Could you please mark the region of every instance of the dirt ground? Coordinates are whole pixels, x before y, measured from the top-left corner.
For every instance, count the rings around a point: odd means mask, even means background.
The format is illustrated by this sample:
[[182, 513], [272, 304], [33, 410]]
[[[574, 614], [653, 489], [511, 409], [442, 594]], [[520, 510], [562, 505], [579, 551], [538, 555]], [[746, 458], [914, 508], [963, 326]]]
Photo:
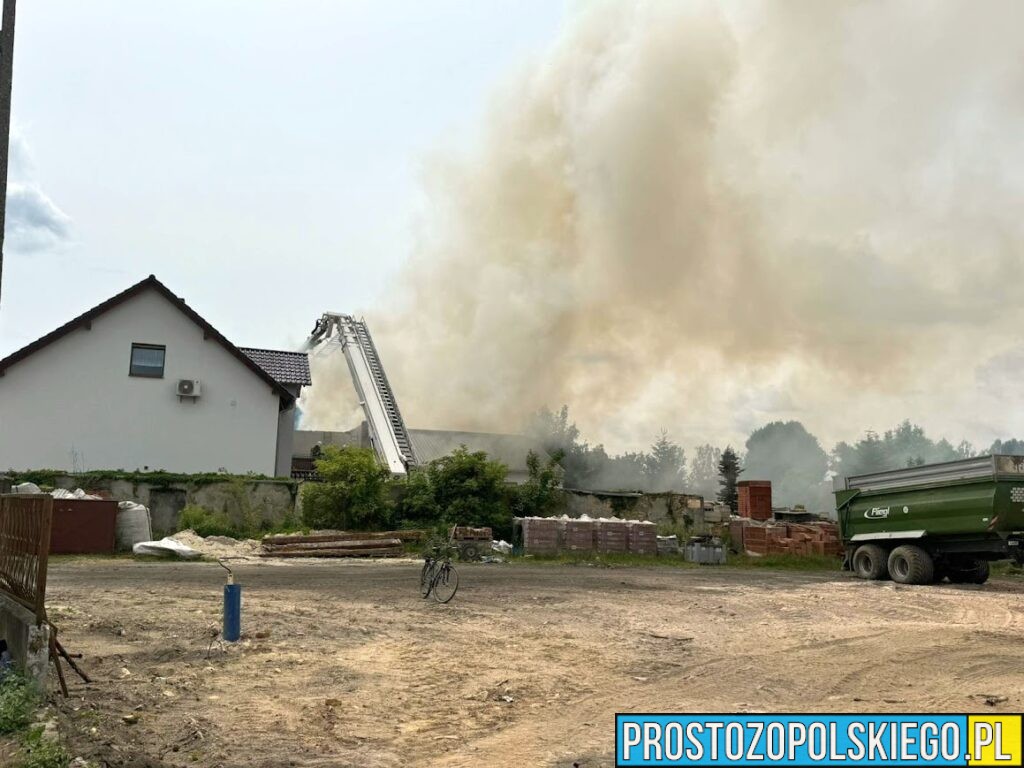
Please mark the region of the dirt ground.
[[1024, 707], [1024, 583], [998, 578], [984, 586], [909, 586], [854, 581], [845, 575], [725, 569], [604, 568], [545, 565], [460, 565], [461, 586], [453, 603], [442, 606], [418, 597], [418, 564], [412, 561], [246, 564], [235, 569], [244, 592], [243, 642], [207, 652], [219, 624], [223, 570], [211, 563], [154, 564], [125, 561], [77, 561], [50, 567], [49, 611], [69, 652], [81, 652], [93, 685], [69, 676], [72, 697], [60, 705], [59, 725], [74, 755], [108, 766], [361, 766], [611, 766], [615, 711], [1022, 711]]

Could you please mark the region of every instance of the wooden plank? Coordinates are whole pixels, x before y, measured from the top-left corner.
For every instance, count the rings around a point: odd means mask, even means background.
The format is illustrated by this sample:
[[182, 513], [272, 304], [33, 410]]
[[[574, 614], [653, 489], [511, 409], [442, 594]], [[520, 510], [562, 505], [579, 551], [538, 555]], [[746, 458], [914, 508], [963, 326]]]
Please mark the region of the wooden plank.
[[419, 530], [401, 530], [399, 531], [367, 532], [346, 532], [342, 531], [330, 533], [305, 535], [275, 535], [264, 537], [263, 543], [269, 545], [286, 545], [290, 544], [381, 539], [397, 539], [401, 541], [419, 541], [425, 537], [427, 531]]
[[311, 551], [325, 549], [347, 548], [354, 549], [362, 548], [375, 549], [401, 547], [403, 543], [397, 539], [361, 540], [337, 540], [322, 542], [303, 543], [283, 545], [270, 545], [265, 548], [271, 552], [291, 551]]
[[320, 557], [328, 558], [358, 557], [400, 557], [405, 555], [404, 549], [399, 546], [385, 549], [370, 549], [366, 548], [352, 549], [327, 549], [292, 551], [269, 550], [261, 554], [262, 557], [298, 558]]

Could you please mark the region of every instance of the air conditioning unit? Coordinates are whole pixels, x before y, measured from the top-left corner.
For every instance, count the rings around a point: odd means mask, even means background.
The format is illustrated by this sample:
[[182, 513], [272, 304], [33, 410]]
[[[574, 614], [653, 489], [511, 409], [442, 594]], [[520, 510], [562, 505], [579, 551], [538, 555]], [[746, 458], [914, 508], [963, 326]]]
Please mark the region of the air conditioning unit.
[[180, 379], [177, 384], [177, 395], [180, 397], [187, 397], [196, 398], [201, 395], [201, 384], [200, 380], [186, 379]]

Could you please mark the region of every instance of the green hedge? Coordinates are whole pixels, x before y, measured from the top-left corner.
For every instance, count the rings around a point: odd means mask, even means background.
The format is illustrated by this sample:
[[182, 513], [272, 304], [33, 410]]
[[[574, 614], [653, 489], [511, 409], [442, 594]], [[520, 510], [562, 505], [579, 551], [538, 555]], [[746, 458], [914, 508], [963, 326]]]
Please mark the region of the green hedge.
[[60, 470], [42, 469], [20, 471], [10, 470], [5, 473], [13, 483], [31, 482], [41, 486], [54, 486], [58, 478], [73, 477], [79, 487], [89, 488], [115, 481], [122, 481], [134, 483], [144, 483], [158, 487], [168, 487], [178, 485], [209, 485], [240, 480], [244, 482], [278, 483], [284, 485], [296, 486], [296, 482], [289, 478], [267, 476], [254, 473], [241, 475], [225, 473], [203, 473], [187, 474], [158, 471], [147, 472], [116, 470], [99, 470], [77, 473]]

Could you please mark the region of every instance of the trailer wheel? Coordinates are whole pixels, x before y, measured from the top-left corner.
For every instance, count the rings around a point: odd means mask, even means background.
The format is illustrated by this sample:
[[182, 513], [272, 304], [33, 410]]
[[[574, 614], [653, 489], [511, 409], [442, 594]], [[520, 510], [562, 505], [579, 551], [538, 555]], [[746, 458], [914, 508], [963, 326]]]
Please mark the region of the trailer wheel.
[[984, 584], [988, 579], [990, 574], [990, 567], [988, 562], [984, 560], [975, 560], [973, 563], [965, 567], [955, 568], [951, 568], [949, 572], [950, 580], [953, 583]]
[[870, 580], [880, 580], [885, 578], [887, 574], [887, 552], [881, 547], [874, 544], [866, 544], [859, 547], [854, 553], [852, 561], [852, 570], [858, 578]]
[[932, 583], [935, 569], [933, 561], [930, 555], [920, 547], [912, 545], [903, 545], [894, 549], [889, 555], [888, 564], [889, 573], [895, 582], [906, 584], [925, 584]]

